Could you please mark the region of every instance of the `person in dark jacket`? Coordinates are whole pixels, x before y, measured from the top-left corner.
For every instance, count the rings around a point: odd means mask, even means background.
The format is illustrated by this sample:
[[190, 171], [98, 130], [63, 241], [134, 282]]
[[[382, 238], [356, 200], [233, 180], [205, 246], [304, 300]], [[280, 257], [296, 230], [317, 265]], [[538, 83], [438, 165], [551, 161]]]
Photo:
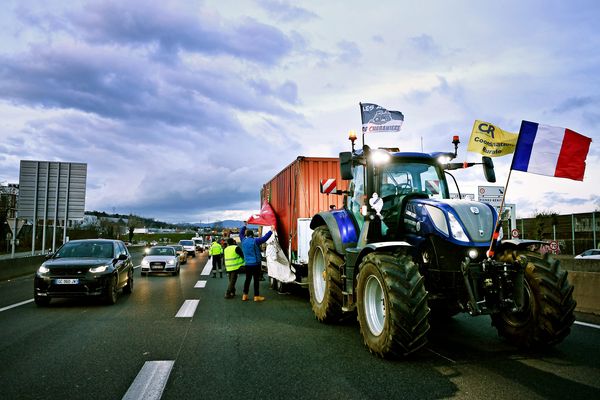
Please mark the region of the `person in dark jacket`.
[[246, 271], [246, 278], [244, 283], [244, 287], [242, 301], [247, 301], [251, 279], [254, 279], [254, 301], [256, 302], [265, 301], [264, 297], [259, 295], [259, 282], [261, 271], [261, 262], [262, 258], [260, 246], [270, 238], [275, 227], [271, 225], [271, 231], [267, 232], [264, 236], [255, 239], [253, 230], [247, 230], [247, 222], [245, 226], [241, 228], [239, 236], [241, 240], [241, 246], [244, 256], [244, 260]]

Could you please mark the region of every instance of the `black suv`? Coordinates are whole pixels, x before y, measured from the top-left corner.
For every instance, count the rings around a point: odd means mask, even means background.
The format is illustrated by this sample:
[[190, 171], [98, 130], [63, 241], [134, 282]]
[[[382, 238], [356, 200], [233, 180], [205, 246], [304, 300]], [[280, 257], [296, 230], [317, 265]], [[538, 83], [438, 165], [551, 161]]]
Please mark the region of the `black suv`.
[[134, 269], [130, 254], [123, 242], [119, 240], [97, 239], [87, 239], [69, 241], [59, 248], [56, 252], [47, 256], [47, 260], [40, 266], [35, 275], [34, 282], [34, 301], [39, 306], [47, 306], [52, 298], [62, 298], [88, 296], [102, 296], [106, 303], [113, 304], [117, 301], [118, 290], [122, 289], [126, 293], [131, 293], [133, 289], [133, 275]]

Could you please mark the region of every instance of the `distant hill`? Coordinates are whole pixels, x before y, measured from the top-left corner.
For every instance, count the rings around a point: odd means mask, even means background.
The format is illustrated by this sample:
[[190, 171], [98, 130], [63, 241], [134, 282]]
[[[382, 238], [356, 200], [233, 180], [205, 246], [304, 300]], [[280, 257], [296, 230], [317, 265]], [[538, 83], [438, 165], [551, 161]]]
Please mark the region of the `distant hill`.
[[192, 223], [188, 224], [191, 226], [198, 227], [220, 227], [228, 229], [239, 228], [243, 227], [244, 226], [244, 222], [239, 220], [226, 220], [222, 221], [218, 221], [206, 223]]

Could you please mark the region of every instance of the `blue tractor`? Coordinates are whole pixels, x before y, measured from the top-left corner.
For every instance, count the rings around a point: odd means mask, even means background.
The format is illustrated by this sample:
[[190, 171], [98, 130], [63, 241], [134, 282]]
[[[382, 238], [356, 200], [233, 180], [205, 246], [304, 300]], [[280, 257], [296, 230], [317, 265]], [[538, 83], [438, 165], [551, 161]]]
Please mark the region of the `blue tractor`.
[[361, 149], [340, 153], [341, 178], [349, 181], [348, 190], [336, 192], [345, 196], [344, 208], [318, 213], [310, 221], [313, 231], [309, 253], [308, 278], [311, 306], [317, 319], [323, 322], [337, 321], [347, 312], [356, 312], [364, 342], [371, 352], [383, 357], [408, 355], [425, 346], [431, 323], [465, 311], [473, 316], [488, 315], [501, 336], [520, 347], [543, 347], [558, 343], [568, 335], [574, 319], [573, 287], [557, 261], [530, 250], [539, 242], [527, 240], [504, 240], [500, 237], [491, 248], [498, 216], [491, 204], [461, 199], [451, 199], [446, 175], [455, 178], [448, 171], [482, 164], [486, 180], [495, 182], [493, 163], [489, 157], [483, 157], [482, 163], [451, 163], [456, 156], [459, 140], [454, 138], [454, 152], [433, 154], [400, 152], [394, 149], [371, 149], [364, 144]]

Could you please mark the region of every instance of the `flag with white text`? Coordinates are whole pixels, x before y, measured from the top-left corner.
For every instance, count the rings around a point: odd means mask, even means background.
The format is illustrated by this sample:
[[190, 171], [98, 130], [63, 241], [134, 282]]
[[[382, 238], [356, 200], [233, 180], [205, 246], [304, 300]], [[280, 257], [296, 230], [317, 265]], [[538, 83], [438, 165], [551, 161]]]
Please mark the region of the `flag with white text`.
[[362, 124], [362, 130], [363, 134], [367, 133], [388, 132], [399, 132], [403, 122], [404, 118], [403, 114], [398, 111], [390, 111], [376, 104], [368, 103], [360, 103]]

